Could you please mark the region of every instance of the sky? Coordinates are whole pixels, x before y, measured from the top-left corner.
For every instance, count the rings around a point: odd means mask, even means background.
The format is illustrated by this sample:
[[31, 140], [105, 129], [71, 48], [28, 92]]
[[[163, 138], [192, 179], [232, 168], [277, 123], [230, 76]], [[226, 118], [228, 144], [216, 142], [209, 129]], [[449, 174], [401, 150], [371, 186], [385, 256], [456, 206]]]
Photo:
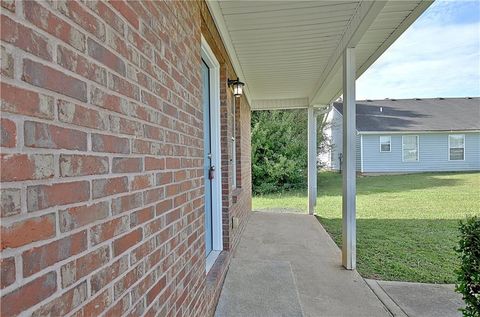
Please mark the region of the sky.
[[480, 0], [472, 1], [459, 0], [453, 1], [437, 0], [401, 36], [357, 81], [356, 100], [395, 98], [420, 98], [453, 97], [480, 96]]

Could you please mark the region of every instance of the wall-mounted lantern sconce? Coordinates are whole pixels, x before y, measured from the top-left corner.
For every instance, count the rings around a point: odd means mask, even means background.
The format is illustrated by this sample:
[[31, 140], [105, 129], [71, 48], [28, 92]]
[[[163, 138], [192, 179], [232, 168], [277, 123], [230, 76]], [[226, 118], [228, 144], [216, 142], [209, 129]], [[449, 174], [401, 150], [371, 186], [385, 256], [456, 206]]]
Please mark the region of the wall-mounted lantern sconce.
[[228, 79], [228, 86], [231, 87], [232, 87], [233, 91], [235, 97], [240, 97], [243, 93], [243, 88], [245, 84], [239, 80], [238, 76], [236, 80], [232, 80]]

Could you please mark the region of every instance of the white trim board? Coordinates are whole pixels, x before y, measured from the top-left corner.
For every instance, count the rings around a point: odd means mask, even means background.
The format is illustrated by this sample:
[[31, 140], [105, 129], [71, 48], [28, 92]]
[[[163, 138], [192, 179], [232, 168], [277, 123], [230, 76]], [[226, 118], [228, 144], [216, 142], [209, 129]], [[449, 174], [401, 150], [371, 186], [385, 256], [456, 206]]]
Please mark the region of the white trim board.
[[207, 258], [206, 265], [206, 272], [208, 272], [223, 248], [222, 219], [222, 196], [221, 173], [222, 169], [221, 164], [220, 127], [220, 65], [213, 52], [203, 36], [201, 38], [201, 57], [209, 68], [210, 82], [210, 113], [211, 131], [210, 136], [212, 140], [212, 163], [216, 168], [217, 173], [212, 181], [212, 211], [213, 245], [212, 251]]
[[402, 134], [400, 135], [407, 134], [442, 134], [447, 133], [451, 134], [460, 133], [476, 133], [480, 132], [480, 130], [449, 130], [427, 131], [418, 130], [406, 131], [358, 131], [357, 134], [374, 135], [387, 135]]

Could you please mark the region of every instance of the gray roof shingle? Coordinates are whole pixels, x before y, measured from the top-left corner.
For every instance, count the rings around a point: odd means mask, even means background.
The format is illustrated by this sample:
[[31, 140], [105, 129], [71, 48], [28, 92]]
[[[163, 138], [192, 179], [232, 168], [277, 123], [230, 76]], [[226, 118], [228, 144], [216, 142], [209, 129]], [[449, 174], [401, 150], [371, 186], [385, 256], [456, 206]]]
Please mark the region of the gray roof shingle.
[[[480, 97], [467, 98], [446, 98], [424, 99], [393, 99], [377, 100], [357, 101], [356, 122], [357, 130], [366, 132], [385, 131], [459, 131], [480, 130]], [[341, 102], [335, 102], [333, 105], [341, 114], [343, 105]]]

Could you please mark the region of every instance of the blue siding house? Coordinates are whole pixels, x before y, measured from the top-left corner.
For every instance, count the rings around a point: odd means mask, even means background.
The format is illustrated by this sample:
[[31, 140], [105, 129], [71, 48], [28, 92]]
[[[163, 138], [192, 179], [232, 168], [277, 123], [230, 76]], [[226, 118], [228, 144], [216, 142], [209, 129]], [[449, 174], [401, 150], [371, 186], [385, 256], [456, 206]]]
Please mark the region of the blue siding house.
[[[445, 171], [480, 171], [480, 98], [473, 98], [397, 99], [357, 101], [356, 123], [357, 127], [357, 171], [364, 173], [399, 173]], [[339, 170], [342, 157], [342, 103], [333, 103], [331, 108], [324, 118], [324, 130], [331, 147], [324, 153], [320, 153], [319, 159], [325, 169]]]

